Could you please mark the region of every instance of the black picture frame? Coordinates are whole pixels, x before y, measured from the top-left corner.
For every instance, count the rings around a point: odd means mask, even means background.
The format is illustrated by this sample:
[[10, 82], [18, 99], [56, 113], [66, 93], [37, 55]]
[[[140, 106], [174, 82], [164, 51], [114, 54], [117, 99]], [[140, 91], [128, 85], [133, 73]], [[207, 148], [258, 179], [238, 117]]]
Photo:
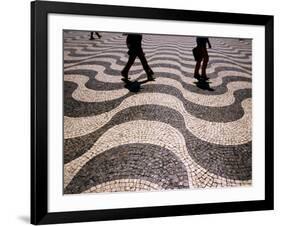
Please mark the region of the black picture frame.
[[[249, 211], [266, 210], [272, 210], [274, 207], [274, 202], [273, 143], [273, 92], [273, 45], [273, 16], [229, 13], [165, 9], [103, 5], [72, 3], [52, 2], [36, 1], [31, 3], [31, 224], [44, 224], [78, 222], [123, 219], [158, 217], [186, 215]], [[116, 209], [63, 212], [48, 212], [48, 135], [48, 58], [47, 53], [48, 33], [47, 35], [48, 21], [47, 17], [49, 13], [83, 15], [108, 16], [115, 17], [157, 19], [168, 20], [209, 22], [218, 23], [256, 25], [262, 25], [265, 29], [265, 144], [265, 200], [235, 202], [213, 203], [182, 205]]]

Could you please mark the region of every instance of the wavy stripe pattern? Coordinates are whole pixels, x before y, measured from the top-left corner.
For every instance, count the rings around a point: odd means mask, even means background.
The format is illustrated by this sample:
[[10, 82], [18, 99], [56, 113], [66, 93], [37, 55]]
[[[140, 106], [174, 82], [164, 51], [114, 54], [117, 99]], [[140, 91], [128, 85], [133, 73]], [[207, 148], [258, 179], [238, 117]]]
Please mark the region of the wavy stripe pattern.
[[[210, 59], [207, 70], [210, 81], [203, 86], [193, 78], [194, 64], [192, 49], [197, 43], [194, 37], [162, 35], [143, 35], [143, 48], [150, 66], [152, 67], [156, 80], [152, 82], [146, 81], [146, 77], [138, 58], [130, 71], [129, 76], [133, 82], [128, 86], [121, 81], [120, 73], [127, 61], [126, 37], [119, 33], [102, 33], [102, 39], [89, 40], [89, 33], [80, 31], [64, 31], [64, 194], [107, 192], [150, 191], [157, 190], [239, 186], [249, 186], [252, 182], [252, 137], [252, 106], [251, 91], [252, 51], [251, 40], [244, 40], [224, 38], [209, 38], [213, 48], [209, 50]], [[134, 86], [138, 87], [136, 92], [132, 91]]]

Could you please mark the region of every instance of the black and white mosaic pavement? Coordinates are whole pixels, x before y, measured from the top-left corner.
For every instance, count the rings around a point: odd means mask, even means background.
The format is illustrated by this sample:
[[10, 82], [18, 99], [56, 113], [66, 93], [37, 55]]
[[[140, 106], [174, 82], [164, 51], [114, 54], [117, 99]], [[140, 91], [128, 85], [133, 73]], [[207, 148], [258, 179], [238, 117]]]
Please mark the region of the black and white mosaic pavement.
[[154, 72], [155, 81], [148, 81], [138, 58], [128, 74], [132, 82], [128, 86], [122, 82], [120, 73], [128, 59], [125, 37], [120, 33], [101, 33], [102, 39], [89, 40], [90, 32], [64, 31], [64, 194], [98, 192], [146, 191], [214, 187], [247, 186], [252, 182], [252, 97], [251, 41], [232, 38], [209, 38], [213, 48], [208, 50], [210, 58], [207, 73], [210, 78], [209, 82], [202, 85], [193, 78], [195, 62], [192, 55], [192, 49], [196, 44], [196, 37], [159, 35], [143, 35], [143, 48], [149, 64]]

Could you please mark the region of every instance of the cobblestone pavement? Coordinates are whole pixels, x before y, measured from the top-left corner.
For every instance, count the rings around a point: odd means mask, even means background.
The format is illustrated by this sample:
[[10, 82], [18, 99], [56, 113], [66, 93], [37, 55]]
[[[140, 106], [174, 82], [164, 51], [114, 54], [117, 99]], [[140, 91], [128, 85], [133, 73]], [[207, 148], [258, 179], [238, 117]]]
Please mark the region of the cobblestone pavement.
[[252, 181], [252, 162], [251, 127], [252, 120], [251, 81], [251, 40], [245, 40], [221, 38], [209, 38], [213, 48], [208, 50], [210, 58], [207, 73], [210, 78], [208, 83], [199, 83], [193, 77], [195, 62], [192, 55], [192, 49], [196, 44], [195, 37], [151, 35], [143, 35], [143, 48], [149, 64], [154, 71], [155, 81], [148, 81], [138, 58], [129, 73], [132, 83], [125, 85], [121, 80], [120, 72], [128, 60], [127, 49], [125, 41], [126, 37], [119, 33], [101, 33], [102, 39], [89, 40], [89, 32], [65, 31], [64, 36], [64, 194], [99, 192], [145, 191], [214, 187], [249, 186]]

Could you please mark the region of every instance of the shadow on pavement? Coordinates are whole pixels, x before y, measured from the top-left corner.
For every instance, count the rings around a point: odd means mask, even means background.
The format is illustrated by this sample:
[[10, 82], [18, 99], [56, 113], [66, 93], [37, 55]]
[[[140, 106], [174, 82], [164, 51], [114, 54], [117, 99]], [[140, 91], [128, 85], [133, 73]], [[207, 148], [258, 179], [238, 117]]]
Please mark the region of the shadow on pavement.
[[209, 83], [211, 83], [205, 80], [199, 80], [196, 82], [194, 82], [198, 88], [202, 89], [203, 90], [214, 91], [214, 89], [210, 87]]
[[136, 81], [138, 80], [134, 81], [128, 81], [130, 80], [126, 81], [125, 80], [125, 85], [124, 87], [128, 89], [131, 92], [137, 93], [138, 92], [142, 89], [141, 86], [141, 84], [147, 83], [150, 80]]

